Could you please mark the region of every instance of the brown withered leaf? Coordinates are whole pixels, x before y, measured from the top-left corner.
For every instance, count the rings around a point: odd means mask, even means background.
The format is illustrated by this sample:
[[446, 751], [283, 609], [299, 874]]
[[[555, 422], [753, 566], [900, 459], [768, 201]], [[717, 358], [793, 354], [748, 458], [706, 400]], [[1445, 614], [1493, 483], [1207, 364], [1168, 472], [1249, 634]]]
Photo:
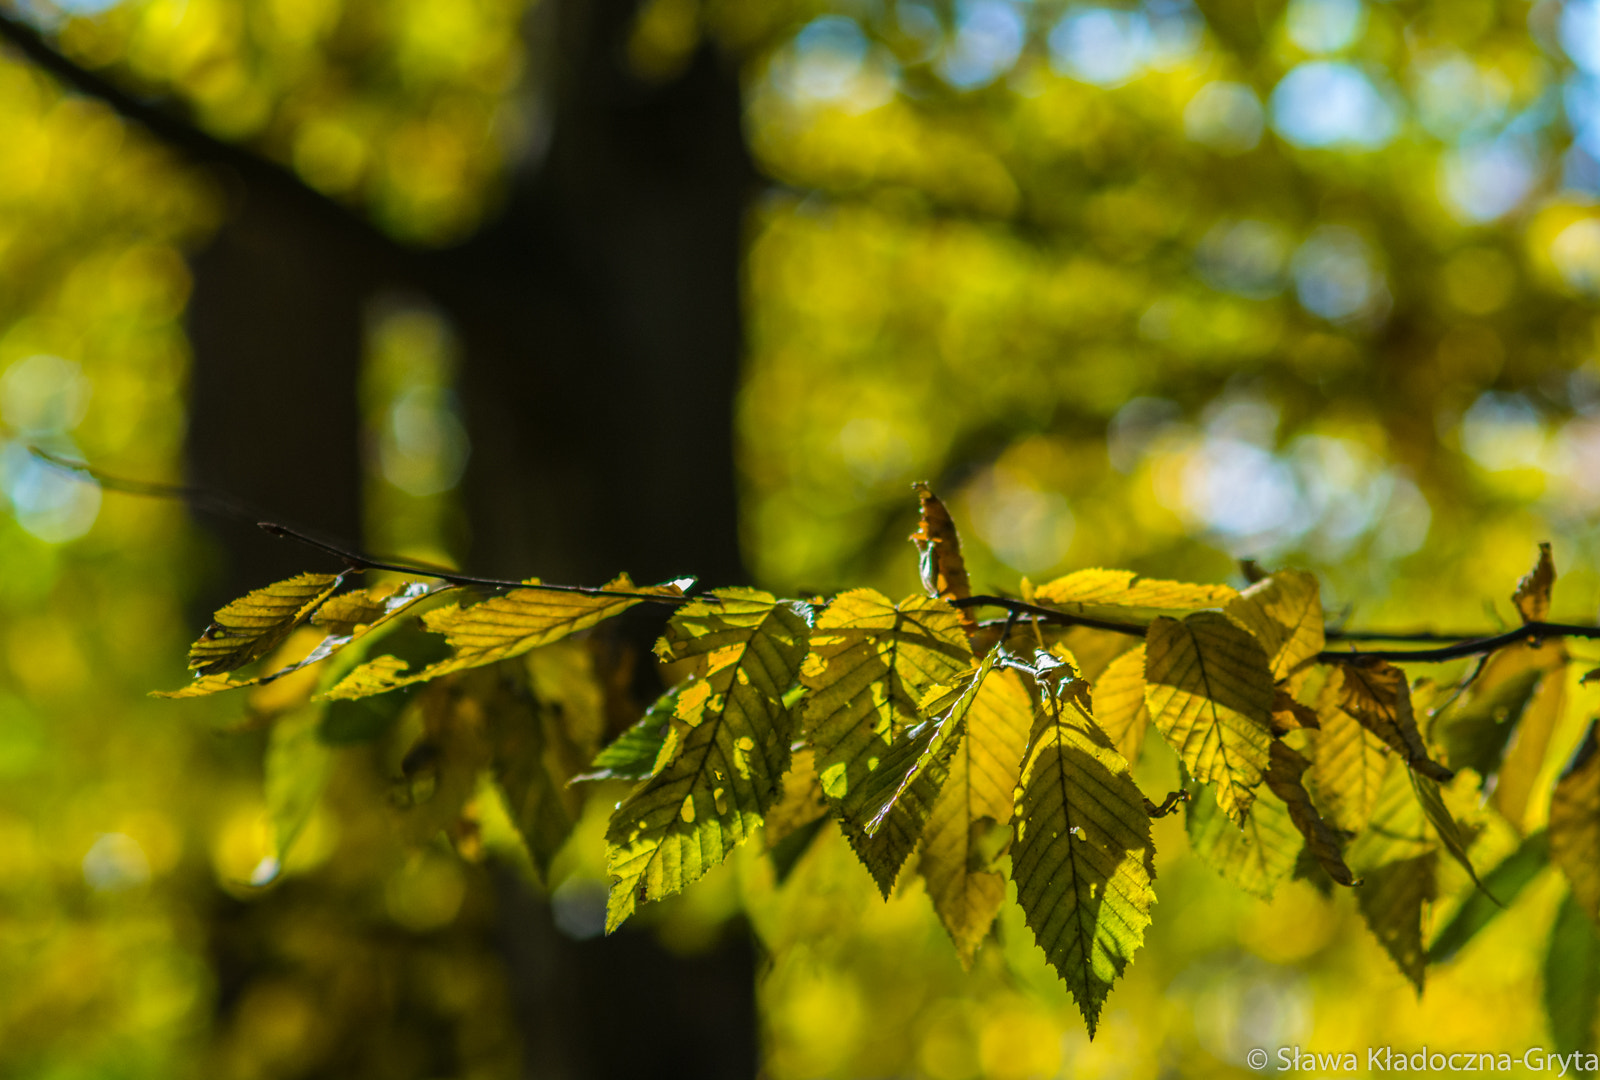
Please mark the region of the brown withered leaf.
[[1556, 575], [1549, 542], [1541, 542], [1539, 546], [1539, 556], [1534, 568], [1520, 579], [1512, 599], [1525, 624], [1546, 621], [1550, 611], [1552, 590]]
[[1294, 729], [1319, 729], [1321, 725], [1316, 710], [1299, 702], [1282, 686], [1274, 688], [1274, 698], [1272, 706], [1272, 725], [1275, 732], [1280, 735]]
[[1304, 786], [1303, 777], [1309, 766], [1305, 758], [1280, 740], [1274, 740], [1271, 750], [1271, 763], [1264, 777], [1267, 787], [1285, 803], [1294, 826], [1304, 836], [1307, 846], [1318, 862], [1334, 881], [1346, 887], [1359, 884], [1344, 861], [1339, 837], [1315, 809]]
[[[927, 483], [918, 481], [913, 487], [919, 498], [921, 513], [917, 529], [910, 537], [919, 552], [922, 583], [928, 594], [949, 601], [967, 598], [972, 593], [955, 525], [947, 509]], [[962, 622], [969, 636], [977, 630], [976, 617], [970, 609], [961, 609]]]
[[1384, 661], [1361, 663], [1347, 662], [1340, 665], [1337, 676], [1330, 675], [1330, 683], [1339, 676], [1337, 704], [1400, 755], [1414, 771], [1437, 781], [1447, 782], [1453, 778], [1453, 772], [1429, 758], [1413, 713], [1409, 684], [1402, 669]]

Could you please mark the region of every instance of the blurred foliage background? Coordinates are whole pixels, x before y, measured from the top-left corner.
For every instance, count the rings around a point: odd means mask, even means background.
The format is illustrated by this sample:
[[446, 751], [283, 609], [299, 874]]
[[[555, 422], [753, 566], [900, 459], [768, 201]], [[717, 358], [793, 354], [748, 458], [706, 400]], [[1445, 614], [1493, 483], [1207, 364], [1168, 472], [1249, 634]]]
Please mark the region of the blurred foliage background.
[[[229, 595], [315, 562], [163, 502], [97, 489], [30, 458], [31, 444], [148, 481], [190, 478], [375, 549], [495, 572], [599, 583], [619, 568], [790, 590], [916, 589], [909, 482], [929, 478], [956, 512], [980, 589], [1096, 565], [1235, 582], [1239, 556], [1322, 574], [1325, 606], [1359, 625], [1497, 629], [1539, 539], [1556, 543], [1556, 617], [1593, 619], [1600, 555], [1600, 5], [1587, 0], [1149, 0], [1119, 4], [1031, 0], [461, 0], [12, 0], [0, 55], [0, 891], [0, 1074], [29, 1077], [149, 1077], [750, 1075], [933, 1078], [1237, 1074], [1248, 1048], [1512, 1050], [1550, 1043], [1539, 1004], [1544, 942], [1562, 892], [1550, 870], [1417, 997], [1361, 925], [1353, 900], [1292, 882], [1271, 905], [1242, 895], [1186, 854], [1179, 820], [1160, 822], [1157, 921], [1093, 1044], [1011, 908], [971, 973], [962, 972], [914, 877], [885, 905], [837, 835], [825, 833], [782, 888], [755, 849], [612, 941], [600, 941], [602, 797], [541, 890], [486, 820], [482, 859], [394, 835], [383, 812], [385, 763], [354, 747], [329, 752], [334, 783], [276, 883], [252, 886], [272, 848], [262, 731], [241, 729], [238, 703], [152, 703], [145, 692], [180, 680], [185, 643]], [[1175, 787], [1173, 759], [1153, 739], [1137, 774], [1148, 794]], [[1570, 749], [1594, 693], [1573, 683], [1557, 749]]]

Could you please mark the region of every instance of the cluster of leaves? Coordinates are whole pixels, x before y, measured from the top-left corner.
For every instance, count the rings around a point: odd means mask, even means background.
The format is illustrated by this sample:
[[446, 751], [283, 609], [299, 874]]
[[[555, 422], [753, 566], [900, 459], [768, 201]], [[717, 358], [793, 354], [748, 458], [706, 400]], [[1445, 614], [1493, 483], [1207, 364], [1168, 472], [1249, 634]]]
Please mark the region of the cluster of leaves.
[[[256, 591], [222, 609], [189, 654], [197, 678], [174, 698], [249, 686], [291, 769], [268, 772], [284, 852], [316, 802], [303, 747], [371, 741], [408, 717], [411, 744], [401, 763], [409, 824], [418, 840], [447, 832], [460, 847], [473, 843], [471, 802], [482, 789], [496, 793], [543, 875], [581, 811], [578, 781], [619, 780], [635, 784], [610, 817], [608, 931], [645, 903], [680, 892], [759, 832], [783, 876], [831, 817], [887, 898], [912, 861], [964, 964], [972, 964], [1013, 883], [1027, 923], [1094, 1031], [1106, 996], [1142, 944], [1156, 897], [1152, 821], [1183, 801], [1192, 849], [1243, 890], [1267, 898], [1289, 876], [1353, 888], [1369, 927], [1420, 993], [1427, 963], [1449, 958], [1548, 861], [1565, 873], [1571, 894], [1555, 932], [1550, 980], [1574, 1045], [1591, 1043], [1597, 989], [1587, 973], [1600, 912], [1600, 762], [1593, 723], [1551, 796], [1547, 824], [1481, 881], [1468, 854], [1482, 825], [1452, 807], [1483, 791], [1506, 826], [1523, 829], [1565, 697], [1570, 655], [1546, 622], [1554, 576], [1548, 545], [1513, 597], [1527, 630], [1496, 650], [1469, 641], [1448, 653], [1484, 657], [1458, 686], [1411, 680], [1379, 651], [1329, 651], [1317, 580], [1305, 571], [1256, 572], [1247, 589], [1144, 579], [1128, 571], [1085, 569], [1009, 597], [971, 595], [954, 526], [940, 501], [920, 485], [922, 593], [896, 601], [870, 588], [804, 601], [739, 587], [688, 595], [688, 581], [639, 588], [624, 576], [597, 590], [528, 582], [493, 590], [452, 580], [339, 591], [346, 575], [308, 574]], [[675, 608], [655, 649], [677, 684], [606, 746], [608, 681], [577, 635], [644, 602]], [[1157, 805], [1130, 775], [1152, 727], [1177, 755], [1182, 787]], [[1458, 863], [1477, 890], [1428, 948], [1424, 918], [1441, 891], [1441, 852]], [[300, 638], [304, 657], [249, 677], [239, 673]], [[985, 622], [973, 614], [986, 606], [1006, 613]]]

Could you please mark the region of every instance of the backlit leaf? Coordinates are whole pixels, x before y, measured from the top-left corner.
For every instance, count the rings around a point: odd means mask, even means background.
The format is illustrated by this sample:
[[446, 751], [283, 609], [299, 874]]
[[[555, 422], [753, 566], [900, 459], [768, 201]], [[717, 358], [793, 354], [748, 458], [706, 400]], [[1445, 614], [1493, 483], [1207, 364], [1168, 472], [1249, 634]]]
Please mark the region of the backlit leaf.
[[887, 897], [903, 863], [919, 841], [938, 788], [926, 774], [902, 793], [874, 836], [865, 833], [869, 776], [886, 757], [891, 743], [921, 719], [919, 705], [930, 687], [949, 684], [974, 665], [958, 612], [943, 600], [916, 595], [896, 605], [874, 590], [861, 589], [839, 595], [818, 619], [800, 678], [809, 689], [804, 712], [805, 739], [814, 749], [823, 787], [843, 826], [845, 835]]
[[668, 625], [662, 651], [677, 659], [697, 659], [697, 671], [679, 693], [673, 721], [682, 738], [676, 751], [616, 809], [608, 829], [608, 867], [613, 879], [608, 903], [607, 932], [614, 931], [639, 904], [677, 893], [724, 860], [729, 851], [762, 825], [764, 812], [778, 799], [781, 778], [790, 764], [791, 716], [783, 700], [805, 657], [808, 628], [802, 605], [748, 589], [721, 589], [680, 609]]
[[1527, 665], [1543, 672], [1530, 700], [1515, 725], [1498, 767], [1497, 780], [1491, 798], [1492, 805], [1517, 828], [1526, 829], [1529, 807], [1539, 790], [1552, 737], [1565, 712], [1567, 703], [1567, 666], [1571, 659], [1564, 642], [1547, 640], [1538, 647], [1523, 645], [1503, 650], [1490, 659], [1485, 674], [1500, 669], [1502, 662], [1507, 669]]
[[332, 769], [332, 751], [318, 736], [322, 707], [315, 705], [306, 705], [280, 716], [272, 726], [264, 761], [264, 795], [273, 830], [275, 855], [258, 867], [252, 878], [252, 884], [265, 885], [279, 874], [292, 849], [320, 802]]
[[808, 746], [800, 745], [792, 750], [790, 769], [782, 777], [780, 799], [768, 809], [764, 819], [766, 841], [770, 850], [775, 848], [790, 836], [826, 816], [828, 811], [828, 804], [816, 771], [814, 753]]
[[1035, 588], [1032, 602], [1071, 614], [1110, 621], [1143, 624], [1160, 615], [1179, 616], [1203, 609], [1220, 608], [1238, 596], [1237, 590], [1225, 585], [1203, 585], [1143, 578], [1129, 570], [1084, 569]]
[[1368, 926], [1402, 973], [1413, 985], [1420, 997], [1423, 990], [1427, 957], [1423, 945], [1424, 907], [1435, 899], [1437, 853], [1429, 853], [1388, 863], [1365, 872], [1362, 886], [1357, 890], [1358, 906]]
[[[1474, 685], [1471, 698], [1460, 708], [1450, 711], [1436, 730], [1443, 744], [1451, 769], [1470, 768], [1486, 779], [1499, 770], [1507, 743], [1523, 717], [1543, 674], [1537, 667], [1526, 667], [1507, 677], [1495, 678], [1488, 664]], [[1513, 650], [1505, 650], [1491, 658], [1491, 664]]]
[[1076, 702], [1046, 685], [1031, 733], [1016, 798], [1012, 859], [1019, 904], [1045, 955], [1068, 985], [1093, 1037], [1105, 998], [1141, 946], [1154, 900], [1154, 868], [1150, 821], [1124, 758]]
[[1236, 822], [1243, 823], [1268, 762], [1274, 686], [1265, 652], [1253, 636], [1217, 612], [1198, 612], [1181, 621], [1160, 616], [1151, 623], [1146, 641], [1145, 696], [1151, 719], [1196, 779], [1216, 785], [1217, 804]]
[[951, 937], [964, 966], [969, 967], [1005, 899], [1005, 879], [996, 864], [1010, 840], [1013, 800], [1033, 719], [1033, 704], [1018, 672], [1001, 669], [984, 680], [968, 715], [965, 735], [947, 765], [947, 777], [928, 818], [918, 867], [938, 916]]
[[1556, 577], [1550, 544], [1542, 541], [1539, 545], [1539, 555], [1535, 567], [1520, 579], [1512, 597], [1514, 603], [1524, 623], [1546, 621], [1550, 613], [1552, 588]]
[[1141, 645], [1113, 660], [1093, 684], [1093, 715], [1099, 726], [1111, 739], [1131, 767], [1138, 761], [1151, 718], [1145, 700], [1145, 647]]
[[1550, 1032], [1557, 1052], [1569, 1055], [1577, 1051], [1595, 1054], [1597, 1037], [1596, 1019], [1600, 1012], [1600, 932], [1580, 901], [1570, 893], [1560, 906], [1551, 930], [1544, 968], [1544, 1004]]
[[413, 583], [393, 589], [360, 590], [330, 597], [314, 610], [308, 622], [327, 628], [330, 632], [303, 658], [272, 671], [246, 678], [224, 672], [202, 676], [177, 691], [158, 692], [152, 696], [174, 699], [204, 696], [228, 690], [269, 684], [327, 659], [368, 636], [427, 598], [452, 590], [455, 586], [430, 586], [425, 583]]
[[1224, 612], [1252, 633], [1265, 649], [1275, 679], [1284, 679], [1292, 672], [1315, 657], [1324, 647], [1323, 615], [1317, 578], [1306, 571], [1287, 570], [1277, 572], [1250, 587], [1226, 604]]
[[551, 862], [570, 835], [581, 811], [581, 799], [568, 787], [577, 754], [566, 745], [557, 709], [536, 700], [517, 679], [504, 679], [493, 696], [486, 700], [486, 734], [491, 750], [490, 766], [509, 816], [523, 840], [540, 880], [548, 881]]
[[[450, 603], [425, 615], [424, 624], [427, 630], [445, 635], [451, 655], [417, 672], [395, 665], [389, 657], [379, 657], [352, 672], [328, 693], [331, 698], [348, 698], [383, 692], [404, 685], [431, 680], [444, 674], [490, 664], [557, 641], [613, 617], [651, 597], [681, 597], [682, 583], [636, 588], [625, 574], [606, 585], [604, 594], [529, 588], [517, 589], [465, 606]], [[526, 584], [540, 584], [535, 578]]]
[[1274, 732], [1280, 735], [1292, 730], [1305, 729], [1315, 730], [1321, 726], [1316, 710], [1299, 702], [1282, 686], [1276, 686], [1271, 716]]
[[1340, 706], [1342, 674], [1336, 665], [1330, 671], [1316, 703], [1320, 729], [1316, 734], [1313, 747], [1311, 778], [1319, 800], [1334, 827], [1353, 833], [1366, 829], [1392, 757], [1386, 745]]
[[1303, 777], [1310, 764], [1300, 754], [1283, 742], [1275, 740], [1271, 748], [1271, 763], [1264, 778], [1269, 791], [1286, 804], [1287, 812], [1294, 826], [1304, 838], [1308, 849], [1331, 878], [1340, 885], [1350, 886], [1357, 884], [1355, 877], [1343, 860], [1341, 840], [1316, 810], [1304, 786]]
[[306, 620], [339, 585], [343, 576], [307, 573], [252, 592], [216, 611], [210, 626], [190, 648], [187, 665], [201, 676], [210, 676], [235, 670], [264, 656], [284, 640], [290, 632]]
[[949, 759], [965, 733], [967, 717], [985, 681], [989, 677], [1000, 654], [1000, 649], [993, 649], [974, 670], [959, 677], [952, 686], [934, 686], [924, 696], [918, 710], [925, 718], [906, 730], [903, 735], [893, 741], [876, 768], [868, 774], [863, 785], [864, 829], [869, 836], [876, 834], [901, 797], [911, 785], [926, 776], [934, 786], [941, 788], [946, 779]]
[[1219, 809], [1212, 788], [1196, 784], [1186, 808], [1186, 824], [1190, 845], [1195, 854], [1235, 886], [1263, 900], [1271, 900], [1278, 884], [1292, 872], [1305, 841], [1296, 829], [1284, 801], [1269, 791], [1263, 791], [1253, 804], [1242, 828]]
[[1557, 783], [1551, 801], [1548, 827], [1551, 859], [1565, 875], [1573, 895], [1589, 917], [1600, 923], [1600, 745], [1597, 741], [1597, 721], [1591, 721], [1580, 745]]
[[573, 782], [618, 779], [636, 781], [647, 779], [656, 771], [661, 752], [668, 739], [671, 722], [683, 684], [679, 684], [653, 703], [642, 718], [596, 756], [586, 771], [574, 777]]
[[1384, 661], [1359, 663], [1340, 663], [1329, 677], [1328, 684], [1333, 687], [1339, 707], [1376, 735], [1414, 770], [1437, 781], [1448, 781], [1453, 778], [1453, 772], [1429, 758], [1413, 714], [1410, 690], [1404, 671]]
[[1445, 804], [1442, 793], [1437, 782], [1428, 777], [1412, 771], [1410, 778], [1418, 800], [1426, 815], [1446, 849], [1467, 872], [1474, 882], [1482, 890], [1483, 884], [1479, 879], [1468, 854], [1471, 839], [1463, 831]]

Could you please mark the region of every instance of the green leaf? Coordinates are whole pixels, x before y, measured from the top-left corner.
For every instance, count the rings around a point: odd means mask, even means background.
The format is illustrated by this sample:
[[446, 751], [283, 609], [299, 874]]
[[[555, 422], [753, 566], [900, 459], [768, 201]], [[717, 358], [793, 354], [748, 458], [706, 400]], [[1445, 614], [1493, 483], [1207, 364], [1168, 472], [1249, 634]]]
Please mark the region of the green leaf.
[[948, 685], [973, 666], [973, 659], [958, 612], [943, 600], [915, 595], [896, 605], [875, 590], [861, 589], [839, 595], [818, 619], [800, 678], [809, 690], [804, 713], [805, 740], [814, 748], [822, 786], [841, 821], [845, 836], [887, 897], [902, 865], [920, 840], [930, 809], [939, 792], [926, 772], [905, 790], [874, 835], [867, 835], [869, 776], [880, 766], [894, 740], [922, 719], [919, 708], [924, 695], [935, 685]]
[[1521, 667], [1535, 667], [1543, 672], [1532, 698], [1523, 712], [1498, 768], [1498, 777], [1491, 796], [1491, 804], [1518, 829], [1526, 829], [1528, 809], [1536, 794], [1543, 799], [1544, 769], [1551, 739], [1566, 711], [1567, 695], [1567, 668], [1570, 658], [1563, 641], [1545, 641], [1537, 647], [1522, 645], [1502, 651], [1491, 657], [1484, 674], [1488, 675], [1499, 670], [1514, 671]]
[[1391, 758], [1379, 789], [1368, 825], [1346, 849], [1346, 861], [1355, 871], [1364, 875], [1369, 870], [1387, 863], [1416, 857], [1436, 850], [1439, 846], [1437, 837], [1430, 827], [1417, 793], [1410, 782], [1409, 770], [1393, 767]]
[[1472, 697], [1466, 704], [1449, 715], [1447, 722], [1436, 728], [1452, 769], [1471, 768], [1485, 779], [1498, 771], [1508, 742], [1527, 708], [1542, 677], [1540, 670], [1530, 668], [1498, 681]]
[[1001, 650], [996, 648], [973, 670], [960, 676], [952, 686], [934, 686], [924, 696], [918, 711], [926, 718], [909, 728], [891, 743], [889, 751], [866, 778], [862, 793], [865, 822], [863, 829], [869, 837], [877, 833], [902, 796], [912, 785], [925, 777], [936, 788], [942, 788], [948, 774], [948, 761], [965, 734], [967, 717], [984, 683], [993, 669]]
[[1152, 720], [1196, 779], [1217, 785], [1217, 804], [1236, 822], [1243, 823], [1268, 763], [1274, 686], [1266, 654], [1254, 637], [1219, 612], [1198, 612], [1180, 621], [1162, 616], [1151, 622], [1146, 641], [1145, 698]]
[[212, 676], [238, 669], [266, 655], [311, 615], [340, 584], [343, 575], [304, 574], [252, 592], [217, 611], [210, 626], [190, 648], [187, 665], [201, 676]]
[[1527, 837], [1516, 851], [1505, 859], [1484, 877], [1484, 889], [1470, 892], [1449, 923], [1437, 936], [1429, 948], [1428, 959], [1430, 963], [1442, 963], [1451, 959], [1480, 931], [1511, 905], [1521, 890], [1549, 864], [1549, 839], [1546, 831], [1540, 830]]
[[1293, 825], [1303, 837], [1312, 855], [1334, 881], [1346, 887], [1359, 884], [1343, 859], [1340, 838], [1315, 809], [1303, 783], [1303, 776], [1310, 765], [1300, 754], [1281, 741], [1274, 740], [1271, 749], [1271, 763], [1264, 778], [1270, 792], [1284, 802]]
[[1318, 580], [1307, 571], [1288, 570], [1278, 572], [1251, 586], [1224, 607], [1225, 614], [1254, 635], [1266, 651], [1274, 678], [1280, 680], [1310, 661], [1324, 648], [1324, 628]]
[[269, 817], [273, 826], [275, 854], [260, 865], [252, 876], [251, 885], [266, 885], [278, 876], [294, 845], [319, 804], [332, 769], [332, 752], [318, 736], [322, 706], [306, 705], [284, 714], [272, 725], [264, 761], [264, 795]]
[[594, 757], [587, 771], [574, 777], [574, 781], [628, 780], [637, 781], [646, 779], [655, 773], [662, 750], [666, 744], [680, 694], [685, 684], [680, 683], [668, 691], [652, 704], [643, 717]]
[[1254, 802], [1243, 826], [1236, 825], [1219, 807], [1211, 787], [1195, 783], [1186, 810], [1186, 827], [1193, 852], [1231, 884], [1263, 900], [1271, 900], [1278, 884], [1292, 872], [1304, 843], [1283, 800], [1266, 790]]
[[[487, 665], [557, 641], [613, 617], [650, 598], [683, 596], [682, 583], [643, 587], [635, 587], [625, 574], [606, 585], [604, 593], [529, 588], [515, 589], [468, 606], [449, 604], [426, 614], [423, 625], [431, 632], [444, 634], [451, 655], [415, 673], [391, 656], [381, 656], [353, 671], [327, 694], [330, 698], [355, 698], [437, 678], [444, 674]], [[539, 585], [536, 578], [525, 584]]]
[[1131, 766], [1138, 762], [1150, 721], [1150, 714], [1145, 702], [1145, 646], [1141, 645], [1113, 659], [1093, 683], [1092, 697], [1094, 718]]
[[551, 863], [572, 832], [581, 811], [581, 801], [569, 788], [571, 748], [563, 746], [563, 734], [556, 709], [535, 700], [520, 681], [501, 684], [501, 692], [483, 703], [491, 752], [490, 767], [510, 818], [520, 834], [541, 881], [548, 882]]
[[1046, 956], [1068, 985], [1093, 1037], [1105, 998], [1142, 944], [1155, 898], [1152, 883], [1155, 875], [1150, 820], [1124, 758], [1069, 694], [1043, 683], [1041, 700], [1030, 737], [1014, 808], [1013, 876], [1024, 916]]
[[965, 967], [971, 967], [975, 954], [1005, 900], [1005, 879], [997, 864], [1004, 849], [1009, 846], [1014, 796], [1033, 719], [1033, 704], [1021, 677], [1014, 671], [1001, 669], [983, 680], [967, 718], [967, 729], [947, 767], [947, 777], [928, 817], [918, 867], [938, 916], [948, 932]]
[[1435, 899], [1437, 852], [1430, 853], [1386, 863], [1364, 873], [1364, 884], [1357, 890], [1358, 906], [1369, 927], [1401, 972], [1413, 985], [1420, 997], [1423, 990], [1427, 957], [1423, 945], [1423, 908]]
[[1426, 776], [1412, 771], [1410, 778], [1418, 800], [1446, 849], [1466, 871], [1480, 890], [1485, 888], [1472, 865], [1467, 849], [1470, 845], [1470, 839], [1463, 831], [1445, 804], [1438, 783]]
[[1597, 722], [1592, 720], [1572, 759], [1557, 782], [1551, 801], [1548, 826], [1551, 859], [1567, 878], [1573, 896], [1592, 920], [1600, 921], [1600, 751], [1597, 741]]
[[613, 879], [608, 905], [607, 932], [615, 931], [639, 904], [677, 893], [713, 867], [763, 823], [763, 815], [779, 798], [780, 780], [790, 764], [791, 716], [783, 701], [805, 657], [808, 628], [804, 606], [749, 589], [722, 589], [682, 607], [669, 623], [662, 651], [674, 659], [696, 659], [698, 669], [679, 693], [672, 724], [678, 739], [675, 752], [616, 809], [607, 832], [608, 867]]
[[1342, 676], [1338, 667], [1329, 670], [1327, 679], [1318, 698], [1316, 709], [1320, 728], [1314, 735], [1311, 772], [1312, 784], [1329, 820], [1335, 827], [1351, 833], [1359, 833], [1367, 827], [1391, 760], [1390, 752], [1382, 740], [1362, 725], [1339, 705], [1342, 692]]
[[1413, 714], [1410, 689], [1403, 671], [1384, 661], [1340, 663], [1328, 677], [1339, 706], [1401, 756], [1411, 769], [1436, 781], [1447, 782], [1453, 778], [1453, 772], [1429, 758]]
[[1563, 900], [1552, 927], [1544, 970], [1544, 1006], [1556, 1052], [1564, 1054], [1579, 1052], [1595, 1054], [1597, 1041], [1596, 1019], [1600, 1011], [1600, 935], [1590, 913], [1585, 911], [1582, 902], [1570, 893]]

